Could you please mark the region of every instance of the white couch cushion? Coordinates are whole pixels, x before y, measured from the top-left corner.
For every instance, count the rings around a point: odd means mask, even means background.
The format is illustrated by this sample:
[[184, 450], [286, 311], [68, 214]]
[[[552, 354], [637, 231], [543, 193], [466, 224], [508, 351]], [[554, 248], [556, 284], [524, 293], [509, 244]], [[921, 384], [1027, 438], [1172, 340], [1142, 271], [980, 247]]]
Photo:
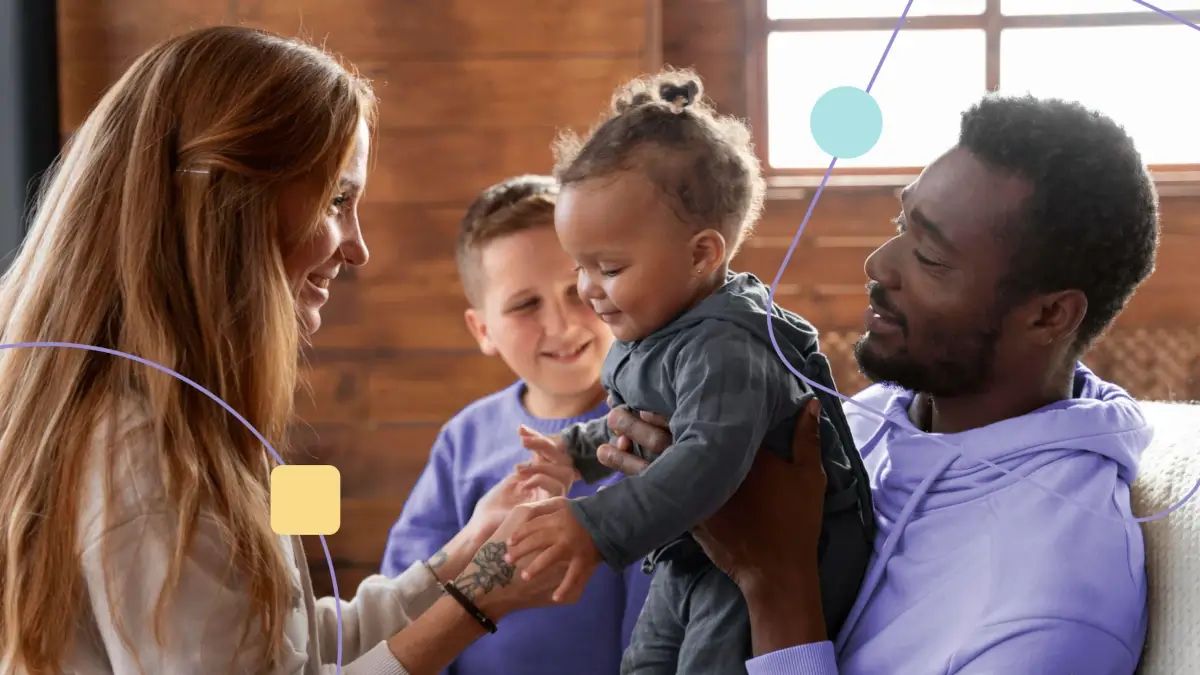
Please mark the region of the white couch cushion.
[[[1200, 672], [1200, 494], [1168, 516], [1142, 524], [1147, 556], [1149, 631], [1138, 675], [1182, 675]], [[1179, 403], [1143, 402], [1143, 409], [1155, 428], [1155, 440], [1143, 456], [1138, 477], [1132, 489], [1132, 505], [1137, 518], [1163, 512], [1186, 496], [1200, 478], [1200, 405]]]

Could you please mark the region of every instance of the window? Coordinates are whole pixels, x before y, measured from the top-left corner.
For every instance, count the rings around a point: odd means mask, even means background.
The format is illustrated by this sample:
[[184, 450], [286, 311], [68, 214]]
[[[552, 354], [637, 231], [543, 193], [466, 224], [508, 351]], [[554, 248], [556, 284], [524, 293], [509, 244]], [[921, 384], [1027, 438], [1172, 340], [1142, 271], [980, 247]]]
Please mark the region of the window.
[[[859, 158], [838, 160], [838, 174], [910, 174], [955, 143], [960, 112], [989, 90], [1076, 99], [1115, 118], [1133, 137], [1147, 162], [1160, 171], [1200, 166], [1200, 134], [1191, 133], [1195, 117], [1194, 96], [1184, 74], [1200, 61], [1200, 31], [1132, 0], [915, 0], [871, 90], [884, 115], [884, 131], [873, 149]], [[809, 126], [810, 110], [820, 95], [835, 86], [852, 85], [865, 88], [887, 46], [907, 0], [747, 0], [758, 7], [750, 19], [754, 45], [751, 56], [759, 85], [750, 87], [752, 121], [772, 174], [811, 176], [823, 174], [831, 159], [814, 142]], [[1151, 4], [1194, 24], [1200, 24], [1200, 0], [1148, 0]]]

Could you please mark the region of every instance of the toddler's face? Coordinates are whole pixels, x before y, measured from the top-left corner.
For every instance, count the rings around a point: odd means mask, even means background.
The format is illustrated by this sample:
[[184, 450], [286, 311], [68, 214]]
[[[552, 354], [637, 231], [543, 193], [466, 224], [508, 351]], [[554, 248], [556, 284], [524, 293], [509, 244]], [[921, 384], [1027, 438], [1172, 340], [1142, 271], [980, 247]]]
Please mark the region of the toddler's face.
[[640, 340], [673, 320], [696, 300], [704, 280], [697, 272], [697, 253], [693, 243], [694, 229], [680, 219], [658, 193], [654, 185], [638, 172], [630, 171], [613, 176], [570, 185], [561, 191], [555, 212], [555, 228], [562, 246], [576, 262], [580, 295], [621, 341]]
[[612, 333], [578, 296], [573, 261], [562, 249], [552, 228], [544, 226], [516, 232], [488, 242], [480, 251], [481, 307], [467, 311], [467, 322], [484, 353], [501, 357], [512, 370], [530, 386], [551, 397], [578, 397], [598, 388], [601, 366], [612, 340]]

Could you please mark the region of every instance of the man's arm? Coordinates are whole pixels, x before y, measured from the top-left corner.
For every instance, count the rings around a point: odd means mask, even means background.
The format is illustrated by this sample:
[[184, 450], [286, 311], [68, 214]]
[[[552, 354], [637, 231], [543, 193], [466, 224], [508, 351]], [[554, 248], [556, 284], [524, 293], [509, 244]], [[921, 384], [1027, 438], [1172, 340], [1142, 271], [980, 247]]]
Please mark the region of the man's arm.
[[747, 338], [733, 331], [686, 341], [673, 363], [676, 406], [669, 423], [675, 443], [643, 472], [571, 504], [572, 512], [591, 535], [603, 559], [612, 567], [620, 570], [707, 519], [732, 495], [747, 474], [769, 426], [779, 396], [785, 393], [787, 384], [781, 381], [775, 355], [748, 342]]
[[806, 644], [754, 658], [746, 663], [747, 675], [839, 675], [834, 648], [831, 642], [824, 642]]
[[801, 565], [785, 574], [772, 573], [759, 581], [743, 580], [743, 592], [749, 611], [754, 659], [747, 662], [748, 675], [837, 675], [838, 671], [834, 646], [826, 637], [818, 576], [814, 565]]
[[[396, 576], [408, 569], [416, 561], [425, 560], [439, 551], [462, 527], [458, 521], [453, 461], [453, 446], [444, 430], [436, 438], [426, 466], [411, 492], [399, 518], [390, 531], [380, 571], [387, 576]], [[430, 564], [436, 568], [439, 560], [431, 559]]]
[[1051, 617], [1035, 617], [1021, 620], [982, 626], [971, 637], [970, 642], [958, 649], [947, 673], [954, 675], [981, 675], [1000, 672], [1025, 673], [1032, 675], [1057, 675], [1063, 673], [1085, 673], [1099, 675], [1133, 675], [1141, 656], [1108, 631], [1084, 621]]
[[[748, 476], [731, 499], [695, 533], [700, 542], [722, 569], [734, 579], [748, 602], [754, 658], [747, 663], [748, 675], [834, 675], [838, 672], [834, 647], [826, 638], [816, 552], [821, 523], [821, 507], [826, 481], [820, 460], [819, 403], [811, 400], [798, 420], [793, 435], [791, 464], [768, 454], [758, 454]], [[617, 409], [609, 416], [615, 432], [660, 454], [672, 444], [666, 420], [653, 416], [635, 416]], [[647, 469], [646, 462], [622, 450], [620, 441], [607, 448], [606, 462], [632, 477]], [[779, 531], [793, 531], [795, 536], [779, 538]]]
[[[1032, 618], [998, 625], [981, 627], [971, 638], [969, 643], [957, 649], [945, 672], [949, 675], [990, 675], [994, 673], [1021, 673], [1031, 675], [1060, 675], [1068, 673], [1085, 673], [1097, 675], [1134, 675], [1140, 656], [1107, 631], [1079, 621], [1051, 618]], [[748, 675], [837, 675], [838, 671], [832, 643], [827, 641], [802, 643], [760, 655], [747, 662]], [[776, 621], [796, 623], [795, 618], [777, 614], [771, 617], [762, 617], [764, 626]], [[906, 664], [904, 654], [896, 654], [896, 672], [904, 671], [906, 665], [919, 666], [926, 664]], [[936, 641], [937, 635], [927, 634], [924, 639]]]

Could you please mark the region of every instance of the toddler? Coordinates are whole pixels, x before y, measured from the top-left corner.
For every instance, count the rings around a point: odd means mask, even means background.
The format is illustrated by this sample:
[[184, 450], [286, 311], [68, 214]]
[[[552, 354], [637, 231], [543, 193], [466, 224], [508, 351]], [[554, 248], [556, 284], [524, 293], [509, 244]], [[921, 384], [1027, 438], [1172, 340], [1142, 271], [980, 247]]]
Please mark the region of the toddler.
[[[788, 458], [797, 416], [814, 395], [821, 401], [821, 452], [828, 483], [819, 556], [828, 631], [835, 635], [855, 599], [870, 554], [873, 529], [868, 481], [837, 398], [813, 390], [789, 371], [774, 350], [766, 316], [772, 316], [774, 338], [791, 365], [831, 389], [835, 388], [826, 357], [818, 351], [817, 331], [802, 318], [769, 302], [769, 289], [751, 274], [731, 272], [730, 263], [760, 213], [765, 187], [745, 124], [717, 114], [701, 97], [701, 82], [689, 71], [672, 71], [636, 80], [617, 91], [610, 115], [583, 140], [567, 134], [555, 144], [561, 186], [554, 223], [561, 245], [577, 263], [579, 294], [610, 327], [616, 339], [604, 361], [601, 380], [615, 404], [667, 416], [675, 444], [660, 457], [653, 457], [646, 471], [584, 498], [558, 501], [559, 508], [531, 520], [512, 539], [509, 554], [515, 560], [538, 552], [525, 572], [532, 576], [555, 564], [570, 566], [560, 591], [586, 580], [601, 561], [619, 570], [648, 555], [645, 568], [656, 570], [649, 595], [622, 661], [622, 674], [743, 674], [750, 654], [749, 616], [738, 587], [711, 563], [687, 533], [721, 507], [745, 478], [760, 446]], [[604, 418], [570, 426], [553, 437], [522, 427], [523, 444], [550, 461], [573, 461], [585, 481], [594, 482], [611, 473], [596, 460], [597, 447], [612, 440]]]

